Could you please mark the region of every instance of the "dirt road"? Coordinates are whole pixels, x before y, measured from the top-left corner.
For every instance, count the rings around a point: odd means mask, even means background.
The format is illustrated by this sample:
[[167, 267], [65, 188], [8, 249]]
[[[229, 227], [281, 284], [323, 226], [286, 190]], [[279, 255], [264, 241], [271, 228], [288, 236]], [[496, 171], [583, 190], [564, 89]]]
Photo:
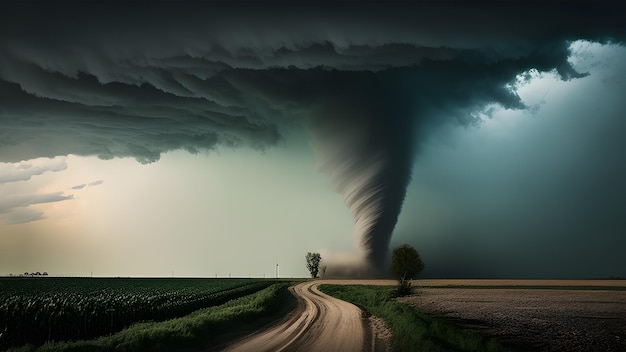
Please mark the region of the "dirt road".
[[230, 346], [225, 350], [241, 352], [256, 351], [356, 351], [373, 351], [377, 349], [372, 338], [372, 331], [364, 314], [358, 307], [327, 295], [318, 290], [318, 284], [337, 282], [313, 281], [299, 284], [291, 288], [292, 292], [298, 299], [299, 303], [297, 309], [278, 325], [247, 337]]

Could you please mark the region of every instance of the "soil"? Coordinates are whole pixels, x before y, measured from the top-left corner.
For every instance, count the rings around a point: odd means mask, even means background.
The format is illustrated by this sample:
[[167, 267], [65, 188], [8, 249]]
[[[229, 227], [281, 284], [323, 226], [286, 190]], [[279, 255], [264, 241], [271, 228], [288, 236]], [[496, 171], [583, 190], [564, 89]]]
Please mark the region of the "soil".
[[[491, 281], [480, 281], [420, 280], [414, 282], [414, 295], [398, 299], [427, 312], [451, 320], [467, 328], [496, 338], [506, 345], [524, 350], [551, 351], [626, 351], [626, 281], [534, 281], [530, 282], [514, 281], [499, 282]], [[540, 286], [541, 288], [529, 288], [529, 286]]]
[[375, 352], [389, 352], [393, 351], [391, 342], [392, 334], [391, 330], [388, 327], [383, 319], [375, 316], [371, 316], [367, 319], [372, 330], [372, 336], [373, 338], [372, 345], [376, 347], [374, 348]]

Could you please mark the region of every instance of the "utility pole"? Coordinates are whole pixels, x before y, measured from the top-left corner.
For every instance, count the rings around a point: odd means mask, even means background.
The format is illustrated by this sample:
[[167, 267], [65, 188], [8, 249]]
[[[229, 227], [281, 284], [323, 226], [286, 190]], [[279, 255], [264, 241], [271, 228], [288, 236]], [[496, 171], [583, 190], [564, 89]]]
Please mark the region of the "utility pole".
[[276, 263], [276, 279], [280, 278], [279, 277], [279, 263]]

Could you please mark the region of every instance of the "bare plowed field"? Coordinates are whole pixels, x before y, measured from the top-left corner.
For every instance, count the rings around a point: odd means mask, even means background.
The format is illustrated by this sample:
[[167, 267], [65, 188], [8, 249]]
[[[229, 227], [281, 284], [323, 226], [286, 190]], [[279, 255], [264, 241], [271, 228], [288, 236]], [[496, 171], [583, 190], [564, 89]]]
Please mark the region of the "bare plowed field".
[[535, 280], [529, 281], [505, 280], [420, 280], [414, 282], [416, 295], [400, 299], [427, 312], [453, 320], [464, 326], [498, 338], [503, 342], [515, 346], [527, 347], [532, 350], [549, 351], [626, 351], [626, 281], [585, 281], [559, 280], [555, 281]]

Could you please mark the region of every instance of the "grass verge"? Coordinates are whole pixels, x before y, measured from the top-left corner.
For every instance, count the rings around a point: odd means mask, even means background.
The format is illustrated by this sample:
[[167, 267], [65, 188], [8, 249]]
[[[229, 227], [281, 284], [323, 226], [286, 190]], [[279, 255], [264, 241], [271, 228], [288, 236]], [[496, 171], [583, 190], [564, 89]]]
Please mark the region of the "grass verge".
[[392, 299], [396, 290], [395, 287], [355, 285], [320, 285], [320, 290], [337, 298], [353, 303], [371, 314], [383, 319], [393, 334], [392, 343], [395, 351], [485, 351], [492, 352], [513, 350], [500, 344], [497, 340], [468, 331], [442, 319], [434, 317]]
[[210, 348], [222, 342], [224, 335], [235, 337], [232, 331], [241, 332], [252, 330], [281, 317], [285, 309], [285, 302], [295, 298], [288, 292], [289, 281], [275, 284], [257, 292], [228, 302], [223, 305], [202, 309], [183, 317], [160, 322], [149, 322], [137, 323], [115, 334], [94, 339], [69, 342], [47, 343], [39, 347], [29, 345], [8, 350], [14, 352], [31, 352], [64, 351], [68, 352], [89, 351], [97, 352], [102, 351], [121, 351], [125, 352], [146, 351], [196, 351]]

